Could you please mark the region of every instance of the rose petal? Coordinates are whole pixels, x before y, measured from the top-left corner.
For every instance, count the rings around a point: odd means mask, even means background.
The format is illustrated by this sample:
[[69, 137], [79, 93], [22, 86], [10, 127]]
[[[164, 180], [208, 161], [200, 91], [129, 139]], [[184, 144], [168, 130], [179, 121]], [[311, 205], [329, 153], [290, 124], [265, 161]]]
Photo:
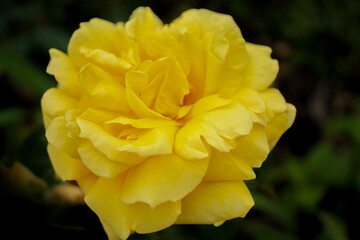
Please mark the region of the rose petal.
[[268, 121], [271, 121], [275, 115], [283, 112], [286, 111], [287, 107], [286, 102], [284, 98], [278, 89], [272, 88], [270, 88], [260, 92], [260, 95], [264, 101], [265, 106], [266, 110], [265, 111], [265, 115]]
[[267, 136], [264, 127], [255, 123], [254, 126], [249, 135], [244, 136], [237, 141], [237, 146], [231, 153], [238, 158], [244, 159], [252, 167], [260, 167], [262, 163], [267, 157], [270, 151]]
[[270, 47], [265, 46], [248, 43], [246, 43], [246, 49], [249, 55], [249, 64], [246, 71], [245, 75], [244, 86], [259, 91], [263, 90], [270, 86], [275, 79], [279, 70], [278, 61], [270, 57], [272, 51]]
[[122, 163], [113, 161], [108, 159], [105, 155], [96, 149], [90, 142], [86, 140], [79, 141], [78, 151], [81, 158], [86, 167], [92, 171], [95, 175], [107, 178], [114, 178], [129, 168], [130, 166]]
[[254, 90], [246, 88], [244, 88], [235, 94], [234, 99], [235, 99], [241, 102], [247, 109], [256, 113], [261, 113], [265, 111], [265, 106], [264, 101], [258, 92]]
[[[117, 32], [121, 30], [112, 23], [98, 18], [93, 18], [88, 22], [84, 22], [80, 24], [80, 28], [74, 32], [70, 40], [68, 47], [68, 52], [69, 56], [79, 68], [81, 68], [88, 63], [87, 59], [80, 51], [81, 48], [94, 49], [100, 49], [113, 54], [116, 55], [118, 54], [117, 39], [120, 35]], [[123, 43], [127, 43], [124, 40]]]
[[78, 72], [79, 70], [70, 58], [64, 53], [56, 49], [50, 49], [49, 54], [50, 52], [50, 61], [47, 67], [46, 72], [49, 74], [53, 75], [59, 84], [59, 88], [63, 89], [67, 92], [74, 96], [80, 96], [81, 92], [80, 86], [78, 78]]
[[46, 131], [46, 137], [49, 143], [53, 144], [56, 147], [61, 150], [65, 152], [70, 156], [74, 158], [79, 158], [79, 155], [77, 151], [77, 146], [76, 142], [72, 139], [68, 137], [65, 126], [65, 123], [64, 116], [60, 116], [53, 119], [50, 123]]
[[79, 126], [81, 131], [79, 137], [87, 139], [94, 145], [94, 147], [98, 150], [104, 154], [110, 159], [116, 162], [118, 162], [131, 165], [140, 163], [143, 159], [139, 155], [129, 152], [121, 151], [117, 151], [120, 147], [126, 144], [126, 140], [121, 140], [108, 134], [103, 128], [95, 123], [79, 118], [77, 118], [77, 122]]
[[182, 200], [181, 214], [175, 224], [218, 224], [224, 221], [239, 217], [244, 217], [254, 204], [252, 197], [244, 182], [240, 181], [235, 182], [229, 181], [222, 182], [203, 182], [192, 192]]
[[209, 162], [209, 166], [207, 170], [206, 176], [204, 177], [204, 181], [222, 181], [243, 180], [255, 179], [255, 174], [248, 162], [244, 159], [230, 153], [225, 153], [213, 150]]
[[70, 96], [62, 90], [55, 88], [51, 88], [45, 92], [41, 100], [41, 103], [42, 111], [50, 117], [53, 118], [57, 116], [61, 115], [68, 110], [77, 106], [78, 101], [77, 99]]
[[287, 108], [286, 111], [280, 114], [276, 115], [273, 119], [268, 125], [266, 129], [266, 134], [269, 142], [270, 148], [271, 149], [274, 147], [281, 136], [286, 130], [290, 128], [294, 121], [296, 113], [296, 108], [291, 104], [286, 104]]
[[78, 179], [87, 175], [91, 173], [90, 172], [81, 161], [82, 160], [76, 159], [71, 157], [61, 150], [57, 148], [53, 145], [49, 144], [47, 149], [50, 157], [50, 159], [54, 168], [56, 173], [59, 175], [62, 180], [73, 180]]
[[206, 171], [208, 163], [208, 159], [204, 159], [196, 161], [185, 160], [174, 154], [161, 156], [151, 157], [142, 163], [134, 167], [129, 171], [121, 192], [121, 200], [125, 203], [129, 204], [139, 202], [143, 202], [148, 204], [153, 208], [165, 202], [170, 201], [174, 202], [180, 200], [194, 189], [201, 181]]
[[148, 205], [143, 203], [125, 204], [119, 200], [122, 185], [124, 180], [124, 176], [121, 176], [115, 179], [111, 179], [99, 178], [95, 184], [85, 196], [85, 201], [89, 206], [99, 217], [105, 223], [122, 239], [126, 239], [133, 230], [139, 233], [146, 233], [158, 231], [172, 225], [176, 220], [180, 212], [181, 204], [180, 206], [180, 201], [176, 202], [168, 202], [160, 205], [153, 209]]
[[202, 140], [202, 138], [210, 145], [219, 151], [224, 152], [229, 152], [234, 147], [232, 140], [238, 137], [246, 135], [249, 133], [252, 127], [252, 123], [248, 111], [239, 103], [234, 103], [227, 106], [221, 107], [198, 116], [187, 122], [176, 134], [174, 146], [175, 152], [182, 157], [189, 159], [197, 159], [207, 157], [209, 154], [207, 149]]
[[91, 64], [86, 64], [81, 70], [79, 74], [79, 78], [81, 86], [83, 90], [90, 98], [92, 107], [100, 106], [106, 109], [119, 111], [124, 112], [128, 112], [130, 109], [126, 101], [125, 94], [125, 90], [123, 86], [113, 78], [110, 74]]

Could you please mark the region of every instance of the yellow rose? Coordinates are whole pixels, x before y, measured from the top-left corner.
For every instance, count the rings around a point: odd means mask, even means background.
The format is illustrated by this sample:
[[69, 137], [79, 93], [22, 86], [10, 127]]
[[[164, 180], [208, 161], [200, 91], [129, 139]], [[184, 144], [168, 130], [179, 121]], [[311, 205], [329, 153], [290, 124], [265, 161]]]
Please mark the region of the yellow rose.
[[146, 233], [155, 232], [175, 224], [213, 224], [217, 226], [230, 219], [245, 216], [254, 203], [243, 180], [256, 178], [252, 168], [260, 166], [283, 133], [292, 125], [295, 115], [295, 107], [287, 103], [277, 89], [269, 88], [278, 73], [278, 62], [270, 57], [271, 48], [245, 42], [238, 27], [232, 17], [206, 10], [188, 10], [170, 24], [165, 24], [148, 8], [141, 7], [135, 10], [127, 22], [114, 24], [100, 19], [93, 19], [80, 25], [71, 38], [67, 55], [55, 49], [50, 50], [51, 60], [46, 71], [56, 78], [59, 87], [47, 90], [42, 99], [42, 107], [50, 158], [57, 174], [64, 180], [76, 180], [85, 194], [85, 202], [99, 217], [110, 239], [126, 239], [131, 232]]

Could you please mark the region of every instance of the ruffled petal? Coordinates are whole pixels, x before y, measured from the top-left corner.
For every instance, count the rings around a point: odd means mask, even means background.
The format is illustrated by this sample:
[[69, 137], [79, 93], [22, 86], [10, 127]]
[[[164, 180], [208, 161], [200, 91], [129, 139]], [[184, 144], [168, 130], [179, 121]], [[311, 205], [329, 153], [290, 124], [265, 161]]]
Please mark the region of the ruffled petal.
[[68, 180], [75, 180], [83, 177], [89, 174], [90, 174], [90, 172], [81, 161], [82, 160], [76, 159], [71, 157], [61, 150], [57, 148], [53, 145], [49, 144], [47, 149], [50, 157], [50, 159], [55, 170], [55, 171], [60, 178], [65, 181]]
[[121, 147], [126, 144], [126, 140], [121, 140], [108, 134], [102, 127], [95, 123], [79, 118], [77, 118], [77, 122], [81, 131], [79, 137], [87, 139], [94, 145], [94, 147], [98, 150], [104, 154], [110, 159], [116, 162], [118, 162], [131, 165], [140, 163], [144, 159], [138, 155], [134, 153], [122, 151], [117, 150]]
[[89, 49], [85, 47], [80, 47], [80, 52], [87, 58], [88, 62], [97, 66], [115, 75], [124, 75], [126, 71], [132, 67], [132, 64], [125, 60], [125, 59], [118, 57], [117, 56], [113, 54], [100, 49]]
[[153, 109], [158, 112], [164, 115], [171, 117], [176, 117], [180, 109], [183, 104], [184, 97], [189, 93], [189, 85], [185, 75], [178, 62], [174, 58], [166, 57], [154, 62], [153, 68], [148, 71], [152, 71], [154, 75], [161, 76], [162, 80], [158, 88], [158, 91], [152, 91], [156, 96], [153, 105]]
[[74, 96], [80, 96], [81, 94], [80, 83], [79, 85], [78, 74], [79, 70], [70, 58], [64, 53], [56, 49], [50, 49], [49, 54], [50, 52], [50, 61], [47, 67], [46, 72], [49, 74], [53, 75], [59, 84], [59, 88], [64, 90], [68, 93]]
[[234, 99], [238, 100], [239, 101], [249, 110], [254, 112], [255, 113], [261, 113], [265, 111], [265, 106], [264, 101], [258, 92], [254, 90], [246, 88], [244, 88], [235, 94]]
[[90, 102], [91, 107], [102, 107], [106, 109], [119, 111], [124, 112], [128, 112], [130, 109], [126, 101], [125, 94], [125, 90], [123, 86], [110, 75], [110, 74], [91, 64], [86, 64], [81, 70], [79, 76], [81, 86], [84, 92], [89, 96], [91, 103]]
[[155, 128], [148, 130], [143, 133], [138, 135], [134, 140], [129, 139], [128, 141], [118, 148], [118, 151], [122, 151], [131, 152], [138, 154], [139, 156], [146, 157], [158, 155], [170, 154], [172, 151], [175, 134], [178, 128], [176, 127], [162, 127], [160, 128]]
[[270, 149], [265, 129], [264, 127], [258, 124], [254, 124], [254, 126], [249, 135], [247, 135], [239, 139], [236, 144], [237, 146], [233, 151], [232, 149], [231, 154], [235, 156], [246, 161], [252, 167], [260, 167], [262, 163], [267, 157], [270, 151]]
[[69, 155], [74, 158], [79, 158], [76, 142], [72, 139], [68, 137], [67, 132], [65, 126], [65, 121], [63, 116], [61, 116], [53, 119], [48, 127], [46, 131], [46, 137], [49, 143], [53, 144], [56, 147], [67, 153]]
[[254, 202], [248, 189], [243, 181], [234, 181], [214, 182], [203, 182], [192, 192], [182, 200], [181, 214], [175, 223], [180, 224], [213, 224], [218, 225], [227, 220], [239, 217], [244, 217], [254, 204]]
[[41, 100], [41, 105], [42, 111], [50, 117], [53, 118], [57, 116], [61, 115], [68, 110], [77, 106], [78, 100], [68, 95], [62, 90], [55, 88], [51, 88], [45, 92]]
[[107, 178], [114, 178], [131, 167], [129, 165], [118, 162], [113, 161], [108, 159], [105, 155], [96, 149], [88, 140], [83, 140], [79, 142], [78, 150], [81, 159], [87, 168], [91, 170], [95, 175]]
[[189, 31], [196, 35], [197, 37], [201, 38], [207, 33], [217, 31], [222, 31], [226, 32], [231, 30], [241, 35], [241, 33], [239, 28], [231, 16], [219, 13], [204, 9], [191, 9], [182, 13], [180, 17], [176, 19], [171, 23], [170, 27], [177, 27], [181, 26], [183, 27], [187, 27]]
[[69, 56], [80, 69], [88, 62], [86, 57], [80, 50], [81, 48], [94, 49], [100, 49], [118, 56], [117, 37], [119, 37], [119, 28], [114, 24], [105, 20], [94, 18], [88, 22], [84, 22], [80, 24], [80, 28], [74, 32], [70, 40], [68, 47], [68, 52]]
[[178, 122], [174, 121], [170, 119], [165, 119], [155, 118], [157, 119], [151, 118], [145, 118], [135, 119], [122, 116], [113, 119], [106, 122], [105, 121], [105, 125], [113, 125], [117, 124], [124, 125], [130, 125], [136, 128], [145, 129], [152, 128], [165, 127], [178, 126], [181, 124]]
[[244, 86], [259, 91], [263, 90], [269, 87], [275, 79], [279, 70], [278, 61], [270, 57], [272, 51], [270, 47], [265, 46], [248, 43], [246, 43], [246, 49], [249, 55], [249, 64], [246, 71], [245, 75]]
[[291, 104], [286, 104], [287, 108], [286, 111], [280, 114], [276, 115], [273, 119], [268, 125], [266, 129], [266, 133], [270, 147], [271, 150], [276, 144], [281, 136], [286, 130], [290, 128], [293, 123], [295, 119], [296, 112], [296, 108]]
[[185, 124], [176, 134], [174, 146], [175, 152], [186, 159], [197, 159], [207, 157], [209, 154], [207, 149], [202, 139], [204, 139], [209, 145], [222, 152], [229, 152], [234, 146], [234, 139], [248, 134], [252, 127], [252, 122], [248, 111], [239, 103], [235, 103], [210, 111], [192, 119]]
[[194, 189], [201, 181], [206, 171], [208, 163], [208, 159], [203, 159], [196, 161], [192, 161], [181, 158], [175, 154], [159, 156], [149, 158], [141, 164], [134, 167], [129, 171], [121, 192], [121, 200], [125, 203], [129, 204], [139, 202], [143, 202], [148, 204], [153, 208], [165, 202], [170, 201], [174, 202], [180, 200]]
[[272, 121], [272, 120], [276, 114], [283, 113], [287, 108], [287, 104], [284, 98], [278, 89], [272, 88], [270, 88], [260, 92], [260, 95], [264, 101], [265, 106], [266, 110], [265, 111], [265, 115], [268, 121]]
[[122, 239], [126, 239], [130, 235], [131, 231], [135, 231], [139, 233], [147, 233], [161, 230], [173, 224], [180, 213], [181, 206], [180, 201], [176, 202], [168, 202], [160, 205], [153, 209], [148, 205], [143, 203], [125, 204], [119, 200], [119, 198], [124, 180], [124, 176], [113, 179], [99, 178], [89, 192], [85, 195], [85, 201], [89, 206], [99, 217], [106, 224]]
[[255, 179], [255, 174], [250, 165], [246, 160], [230, 153], [219, 152], [213, 149], [209, 163], [209, 166], [207, 170], [206, 176], [204, 177], [204, 181], [225, 181], [244, 180]]
[[148, 77], [145, 73], [137, 71], [131, 71], [133, 72], [128, 72], [126, 76], [126, 99], [131, 109], [138, 117], [143, 118], [165, 118], [164, 116], [146, 106], [144, 102], [142, 101], [138, 95], [144, 88], [148, 82]]

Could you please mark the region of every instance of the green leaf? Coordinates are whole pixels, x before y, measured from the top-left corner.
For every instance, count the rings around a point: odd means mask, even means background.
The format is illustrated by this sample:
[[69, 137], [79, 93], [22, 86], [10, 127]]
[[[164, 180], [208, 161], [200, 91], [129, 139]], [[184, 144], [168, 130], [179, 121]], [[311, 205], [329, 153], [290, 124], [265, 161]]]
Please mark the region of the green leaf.
[[4, 46], [0, 46], [0, 64], [4, 72], [6, 72], [17, 84], [31, 93], [36, 96], [39, 97], [48, 89], [54, 86], [54, 82], [51, 82], [50, 78], [45, 73], [45, 68], [43, 72], [34, 65], [27, 59], [22, 56], [17, 54]]
[[326, 239], [333, 240], [348, 240], [349, 238], [347, 234], [346, 228], [344, 223], [339, 219], [333, 215], [327, 212], [321, 212], [319, 216], [321, 222], [322, 222], [325, 234], [326, 235]]
[[24, 118], [24, 111], [18, 108], [9, 108], [0, 111], [0, 127], [6, 127], [9, 125], [13, 125], [14, 123], [18, 123], [22, 121]]
[[275, 219], [284, 226], [290, 229], [293, 229], [295, 225], [294, 220], [293, 214], [291, 210], [286, 204], [282, 204], [279, 202], [263, 194], [253, 192], [252, 195], [254, 199], [255, 204], [254, 208], [259, 210], [268, 214]]

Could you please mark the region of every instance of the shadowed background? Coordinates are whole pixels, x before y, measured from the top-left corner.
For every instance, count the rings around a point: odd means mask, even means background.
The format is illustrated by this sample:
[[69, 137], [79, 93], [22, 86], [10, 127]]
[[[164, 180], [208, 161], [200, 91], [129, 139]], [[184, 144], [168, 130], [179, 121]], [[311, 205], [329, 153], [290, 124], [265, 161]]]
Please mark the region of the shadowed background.
[[338, 240], [355, 239], [359, 237], [356, 220], [360, 209], [360, 89], [355, 87], [360, 78], [360, 2], [356, 0], [339, 1], [331, 0], [282, 0], [264, 1], [240, 0], [207, 1], [195, 0], [120, 1], [112, 0], [50, 0], [1, 0], [0, 5], [0, 146], [0, 239], [19, 239], [24, 236], [36, 239], [107, 239], [95, 214], [82, 204], [81, 194], [73, 184], [63, 184], [55, 177], [46, 152], [46, 144], [40, 109], [40, 99], [45, 90], [56, 85], [55, 80], [44, 72], [49, 61], [48, 48], [56, 48], [65, 51], [71, 35], [78, 27], [79, 23], [97, 17], [114, 22], [127, 20], [133, 10], [139, 6], [149, 6], [165, 23], [169, 23], [188, 8], [204, 8], [232, 15], [239, 26], [246, 41], [270, 46], [273, 50], [272, 57], [279, 60], [280, 70], [274, 86], [280, 89], [287, 101], [295, 105], [298, 111], [294, 125], [283, 137], [260, 169], [256, 169], [257, 179], [247, 182], [255, 201], [255, 206], [244, 219], [231, 220], [216, 228], [212, 226], [173, 226], [160, 232], [146, 235], [132, 235], [129, 239], [193, 240], [200, 239], [216, 240], [255, 239], [331, 239]]

